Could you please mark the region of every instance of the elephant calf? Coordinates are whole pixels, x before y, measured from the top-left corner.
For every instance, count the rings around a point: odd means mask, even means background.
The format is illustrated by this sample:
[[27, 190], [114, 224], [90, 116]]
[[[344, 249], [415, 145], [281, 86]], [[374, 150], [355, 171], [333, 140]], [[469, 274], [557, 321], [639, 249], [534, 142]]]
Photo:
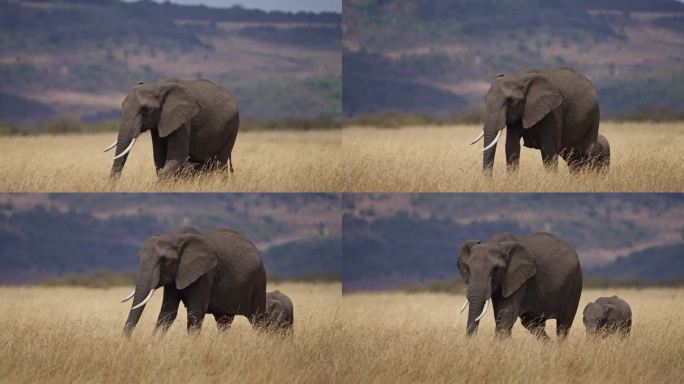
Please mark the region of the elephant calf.
[[286, 332], [287, 333], [292, 333], [293, 329], [294, 316], [293, 315], [293, 304], [289, 297], [278, 290], [266, 293], [266, 326], [270, 328]]
[[588, 335], [607, 335], [613, 333], [618, 333], [626, 337], [631, 332], [632, 314], [630, 306], [623, 300], [616, 296], [610, 297], [600, 297], [595, 302], [591, 302], [584, 307], [583, 319]]

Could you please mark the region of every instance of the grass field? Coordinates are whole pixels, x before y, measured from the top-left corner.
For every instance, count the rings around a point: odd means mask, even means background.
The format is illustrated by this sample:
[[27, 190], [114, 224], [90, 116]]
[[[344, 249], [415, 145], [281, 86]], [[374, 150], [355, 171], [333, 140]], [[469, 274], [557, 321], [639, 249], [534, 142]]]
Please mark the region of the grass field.
[[114, 154], [101, 152], [116, 138], [116, 133], [53, 136], [47, 135], [22, 137], [18, 136], [0, 136], [0, 150], [3, 160], [0, 166], [0, 191], [13, 192], [124, 192], [132, 191], [147, 192], [176, 191], [181, 192], [232, 191], [256, 192], [341, 191], [340, 130], [325, 131], [246, 132], [239, 134], [233, 153], [234, 174], [224, 171], [176, 181], [159, 182], [155, 173], [149, 134], [143, 134], [135, 145], [125, 167], [120, 180], [115, 185], [107, 182]]
[[[152, 331], [162, 297], [155, 294], [131, 340], [123, 339], [120, 333], [130, 305], [118, 303], [128, 289], [42, 288], [0, 288], [0, 381], [13, 383], [54, 382], [101, 382], [116, 383], [143, 382], [198, 383], [203, 382], [382, 383], [447, 382], [620, 383], [644, 382], [677, 383], [684, 368], [683, 289], [655, 289], [585, 290], [574, 326], [565, 342], [555, 341], [555, 324], [551, 320], [547, 329], [553, 340], [549, 342], [536, 341], [518, 322], [514, 327], [512, 339], [504, 341], [493, 341], [493, 319], [490, 311], [482, 322], [477, 336], [471, 339], [465, 337], [466, 314], [457, 314], [463, 298], [459, 295], [431, 293], [365, 293], [340, 296], [340, 284], [281, 283], [268, 287], [288, 293], [295, 305], [295, 332], [291, 338], [253, 331], [245, 318], [238, 317], [229, 332], [218, 333], [212, 316], [206, 317], [201, 334], [195, 337], [186, 334], [185, 315], [182, 307], [176, 322], [164, 337], [153, 336]], [[586, 340], [580, 311], [590, 299], [616, 293], [631, 304], [634, 314], [633, 332], [629, 339]]]
[[[337, 346], [340, 374], [345, 382], [435, 383], [450, 382], [475, 383], [680, 383], [684, 362], [684, 315], [682, 311], [684, 300], [684, 290], [664, 289], [650, 289], [638, 290], [622, 289], [608, 291], [584, 290], [576, 319], [567, 340], [561, 344], [555, 340], [555, 321], [547, 321], [547, 331], [553, 340], [549, 342], [536, 341], [517, 321], [511, 339], [504, 341], [494, 341], [494, 324], [492, 312], [488, 312], [475, 337], [468, 340], [465, 336], [467, 313], [458, 314], [464, 296], [431, 293], [421, 294], [406, 294], [402, 293], [345, 295], [342, 306], [343, 346]], [[630, 302], [634, 316], [632, 335], [627, 341], [614, 338], [592, 341], [586, 339], [581, 318], [584, 305], [600, 296], [608, 296], [615, 294]]]
[[384, 129], [353, 127], [344, 128], [342, 132], [344, 167], [344, 192], [399, 191], [440, 192], [445, 191], [462, 192], [523, 192], [642, 191], [682, 191], [684, 184], [684, 156], [680, 155], [684, 142], [684, 123], [602, 123], [600, 130], [611, 142], [611, 168], [607, 175], [584, 173], [578, 176], [570, 175], [564, 162], [561, 158], [557, 173], [547, 172], [543, 169], [540, 151], [522, 147], [520, 167], [516, 175], [507, 175], [504, 150], [505, 134], [498, 145], [493, 178], [482, 176], [482, 144], [468, 145], [483, 130], [481, 125], [449, 127], [415, 127], [396, 129]]
[[340, 330], [335, 324], [340, 298], [340, 284], [310, 284], [285, 283], [271, 285], [268, 289], [279, 289], [290, 296], [295, 306], [295, 330], [292, 338], [254, 331], [245, 317], [236, 317], [233, 327], [228, 332], [218, 333], [212, 316], [206, 317], [201, 334], [197, 337], [188, 335], [185, 328], [185, 311], [182, 306], [177, 320], [164, 337], [153, 337], [152, 330], [160, 307], [162, 294], [155, 295], [143, 314], [141, 321], [130, 340], [121, 337], [121, 330], [131, 304], [118, 302], [130, 289], [42, 288], [0, 288], [0, 383], [71, 383], [78, 382], [101, 383], [225, 383], [300, 382], [327, 383], [336, 381], [334, 354], [339, 345], [333, 335]]

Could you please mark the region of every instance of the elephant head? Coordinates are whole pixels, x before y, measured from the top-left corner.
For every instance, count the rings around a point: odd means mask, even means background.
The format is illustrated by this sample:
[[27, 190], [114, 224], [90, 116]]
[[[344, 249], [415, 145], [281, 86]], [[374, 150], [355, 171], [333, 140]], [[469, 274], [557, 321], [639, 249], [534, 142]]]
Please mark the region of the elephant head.
[[526, 281], [536, 274], [536, 264], [530, 252], [518, 241], [484, 242], [470, 240], [464, 243], [458, 257], [458, 268], [463, 279], [468, 285], [466, 301], [461, 309], [462, 312], [468, 304], [469, 308], [467, 328], [467, 335], [472, 335], [476, 332], [480, 321], [485, 315], [487, 308], [487, 303], [494, 293], [499, 294], [504, 298], [509, 297], [524, 285]]
[[589, 303], [585, 308], [583, 314], [583, 320], [588, 335], [594, 335], [605, 334], [607, 330], [607, 324], [616, 324], [619, 320], [619, 314], [616, 307], [611, 304], [601, 304], [593, 302], [595, 303]]
[[200, 112], [200, 105], [198, 99], [189, 88], [177, 82], [166, 80], [153, 84], [139, 84], [134, 86], [122, 102], [122, 121], [120, 126], [117, 140], [108, 147], [105, 152], [116, 147], [116, 151], [110, 175], [112, 179], [118, 178], [125, 164], [128, 155], [140, 133], [150, 130], [156, 130], [160, 138], [166, 137], [179, 128]]
[[123, 302], [133, 298], [133, 303], [124, 327], [124, 335], [130, 335], [135, 327], [146, 304], [151, 298], [155, 290], [159, 287], [174, 284], [177, 289], [183, 289], [214, 268], [218, 262], [218, 256], [216, 251], [202, 235], [184, 233], [171, 235], [155, 235], [147, 239], [139, 253], [139, 270], [134, 291], [121, 301]]
[[525, 129], [529, 129], [562, 103], [563, 97], [560, 91], [541, 70], [528, 70], [514, 75], [501, 75], [492, 79], [490, 87], [485, 97], [486, 104], [485, 121], [483, 131], [471, 144], [477, 143], [480, 139], [484, 138], [483, 160], [483, 170], [486, 176], [492, 174], [496, 145], [504, 128], [508, 125], [521, 125]]

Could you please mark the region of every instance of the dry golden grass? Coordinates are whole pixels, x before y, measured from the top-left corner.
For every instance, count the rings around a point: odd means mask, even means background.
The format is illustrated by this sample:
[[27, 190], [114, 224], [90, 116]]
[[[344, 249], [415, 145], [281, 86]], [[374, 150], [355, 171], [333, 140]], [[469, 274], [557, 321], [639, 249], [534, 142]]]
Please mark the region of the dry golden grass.
[[335, 324], [340, 298], [340, 284], [305, 284], [285, 283], [272, 285], [268, 289], [280, 289], [292, 298], [295, 308], [295, 331], [291, 338], [253, 330], [245, 317], [237, 317], [231, 329], [223, 333], [218, 333], [212, 316], [206, 317], [201, 334], [197, 337], [188, 335], [185, 328], [185, 311], [182, 305], [176, 322], [164, 337], [152, 337], [152, 331], [161, 302], [161, 294], [154, 296], [130, 341], [120, 335], [130, 305], [118, 303], [129, 290], [125, 288], [104, 290], [69, 288], [0, 288], [0, 381], [10, 383], [73, 383], [77, 382], [108, 383], [226, 383], [299, 382], [328, 383], [336, 380], [334, 355], [339, 344], [334, 335], [339, 331]]
[[254, 192], [341, 191], [340, 130], [324, 131], [248, 132], [239, 134], [233, 153], [235, 174], [224, 171], [176, 181], [159, 182], [155, 174], [150, 137], [146, 134], [142, 135], [129, 157], [119, 182], [113, 184], [107, 183], [112, 161], [112, 152], [103, 153], [102, 149], [115, 139], [116, 133], [81, 135], [18, 137], [10, 136], [0, 137], [0, 152], [3, 160], [0, 166], [0, 191], [13, 192], [151, 192], [174, 191], [182, 192], [233, 191]]
[[684, 123], [606, 123], [601, 124], [601, 132], [609, 139], [611, 146], [611, 168], [607, 175], [584, 173], [578, 176], [570, 175], [564, 162], [560, 158], [558, 173], [546, 172], [543, 168], [540, 151], [522, 147], [520, 167], [516, 175], [506, 175], [504, 145], [498, 145], [493, 178], [483, 177], [482, 170], [481, 142], [474, 146], [467, 145], [481, 130], [483, 126], [429, 127], [416, 127], [396, 129], [344, 128], [342, 132], [342, 156], [344, 160], [344, 192], [404, 191], [437, 192], [516, 192], [651, 191], [684, 191], [684, 156], [680, 153], [684, 143]]
[[[495, 342], [493, 314], [489, 312], [481, 323], [478, 333], [472, 340], [465, 337], [466, 313], [459, 315], [458, 311], [463, 301], [463, 296], [440, 294], [367, 294], [345, 295], [342, 303], [343, 345], [336, 347], [339, 372], [343, 382], [356, 383], [438, 383], [445, 382], [478, 383], [680, 383], [684, 366], [684, 316], [682, 312], [684, 290], [667, 289], [621, 290], [584, 290], [575, 322], [566, 341], [559, 344], [555, 338], [555, 321], [547, 321], [547, 330], [553, 341], [545, 342], [535, 340], [517, 321], [510, 340]], [[600, 296], [608, 296], [614, 293], [630, 302], [634, 315], [632, 334], [629, 339], [610, 338], [603, 340], [587, 340], [580, 315], [586, 303]]]

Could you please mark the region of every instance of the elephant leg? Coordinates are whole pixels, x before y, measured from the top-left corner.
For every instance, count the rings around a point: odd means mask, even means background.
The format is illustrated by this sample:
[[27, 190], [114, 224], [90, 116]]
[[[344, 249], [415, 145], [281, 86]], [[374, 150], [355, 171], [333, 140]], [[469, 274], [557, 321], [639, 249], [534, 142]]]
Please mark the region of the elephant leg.
[[507, 169], [510, 172], [514, 172], [518, 169], [519, 163], [520, 150], [521, 148], [520, 143], [521, 135], [516, 129], [510, 128], [507, 130], [505, 148], [506, 155]]
[[557, 319], [557, 322], [556, 333], [559, 339], [564, 339], [567, 335], [572, 324], [572, 320], [568, 321], [567, 319]]
[[562, 151], [561, 155], [564, 160], [568, 166], [569, 172], [574, 175], [578, 174], [584, 162], [583, 156], [577, 151], [572, 149]]
[[153, 155], [156, 171], [158, 175], [160, 171], [164, 166], [166, 161], [167, 153], [167, 139], [159, 136], [158, 130], [152, 128], [151, 135], [153, 147]]
[[[234, 171], [232, 163], [232, 152], [236, 139], [238, 133], [238, 129], [236, 126], [231, 132], [231, 133], [228, 140], [227, 151], [227, 158], [230, 172], [233, 173]], [[223, 160], [223, 164], [225, 165], [225, 160]]]
[[503, 298], [499, 292], [492, 295], [492, 302], [495, 315], [495, 339], [502, 339], [510, 337], [512, 328], [517, 319], [519, 310], [520, 303], [524, 295], [524, 288], [521, 288], [508, 298]]
[[189, 157], [189, 133], [188, 124], [186, 123], [184, 127], [177, 129], [167, 137], [167, 143], [166, 160], [164, 166], [158, 173], [160, 178], [170, 178], [176, 176], [181, 171], [182, 167], [186, 164]]
[[215, 319], [217, 324], [217, 328], [221, 331], [224, 331], [230, 328], [234, 319], [234, 315], [218, 315], [214, 314]]
[[557, 171], [558, 161], [558, 156], [556, 148], [542, 147], [541, 150], [542, 161], [544, 166], [546, 170], [551, 171]]
[[163, 300], [161, 310], [158, 317], [154, 332], [155, 333], [160, 330], [164, 332], [168, 329], [175, 320], [177, 316], [178, 307], [180, 302], [180, 296], [178, 290], [171, 285], [164, 286]]
[[208, 309], [212, 286], [211, 281], [205, 276], [201, 277], [189, 286], [184, 289], [182, 299], [187, 309], [187, 328], [189, 333], [199, 333], [203, 320]]
[[546, 340], [550, 339], [545, 330], [545, 324], [546, 320], [542, 317], [538, 316], [534, 316], [529, 314], [520, 315], [522, 325], [533, 335], [537, 338]]

